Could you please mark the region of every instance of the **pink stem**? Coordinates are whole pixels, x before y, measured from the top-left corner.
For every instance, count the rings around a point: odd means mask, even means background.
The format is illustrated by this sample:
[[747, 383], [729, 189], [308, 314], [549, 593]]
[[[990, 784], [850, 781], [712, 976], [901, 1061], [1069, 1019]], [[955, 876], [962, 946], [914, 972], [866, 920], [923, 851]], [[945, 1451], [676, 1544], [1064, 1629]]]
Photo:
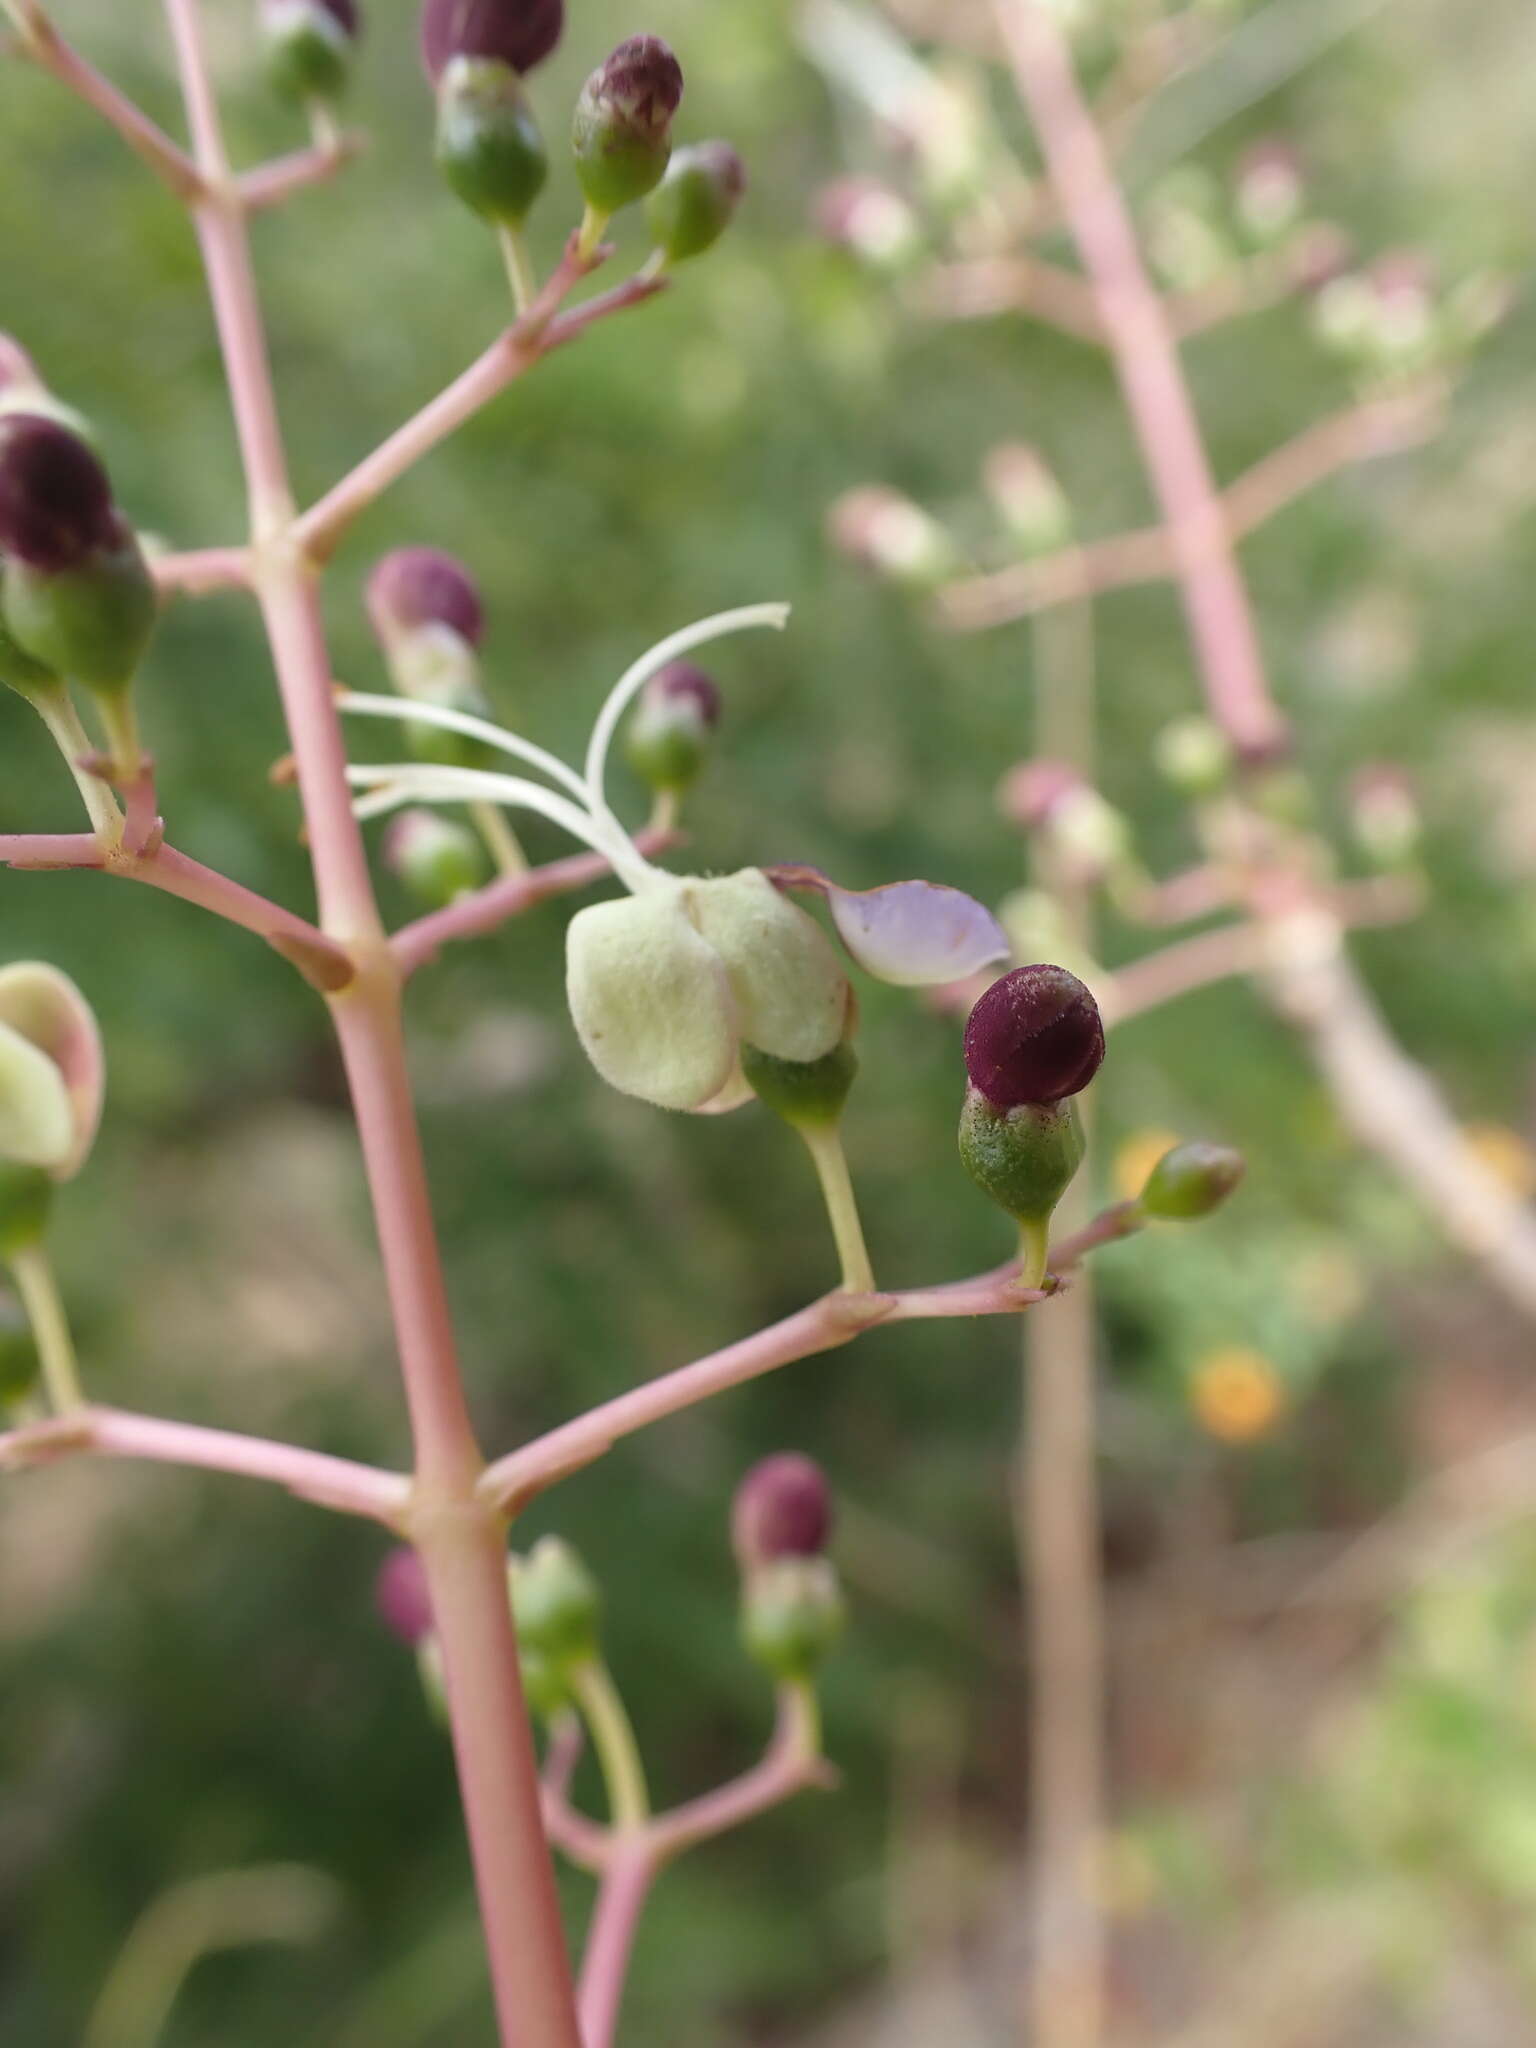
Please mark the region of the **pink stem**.
[[602, 1877], [582, 1968], [578, 1998], [578, 2011], [584, 2048], [610, 2048], [615, 2036], [634, 1942], [643, 1908], [661, 1867], [643, 1837], [617, 1851]]
[[993, 0], [1020, 93], [1033, 119], [1053, 183], [1094, 289], [1108, 342], [1180, 571], [1180, 585], [1212, 714], [1242, 753], [1262, 759], [1282, 746], [1286, 729], [1270, 695], [1252, 614], [1226, 528], [1225, 517], [1164, 309], [1147, 275], [1131, 222], [1101, 135], [1082, 97], [1063, 36], [1039, 0]]
[[466, 421], [553, 350], [576, 337], [596, 321], [643, 301], [663, 288], [662, 281], [634, 278], [563, 316], [553, 317], [545, 291], [526, 316], [505, 330], [460, 377], [392, 435], [297, 521], [296, 540], [312, 560], [322, 561], [330, 554], [348, 525], [390, 486]]
[[543, 1821], [548, 1839], [581, 1868], [601, 1872], [609, 1859], [611, 1830], [578, 1811], [570, 1800], [571, 1781], [584, 1746], [584, 1728], [578, 1715], [573, 1711], [563, 1714], [550, 1733], [541, 1780]]
[[781, 1692], [775, 1733], [760, 1762], [728, 1783], [655, 1818], [646, 1832], [656, 1855], [667, 1859], [697, 1844], [730, 1831], [803, 1790], [834, 1784], [835, 1774], [806, 1736], [803, 1710], [793, 1691]]
[[25, 1427], [0, 1436], [0, 1466], [21, 1466], [49, 1462], [72, 1454], [91, 1454], [177, 1464], [273, 1482], [314, 1503], [395, 1525], [409, 1504], [410, 1482], [406, 1476], [284, 1443], [94, 1405], [62, 1419]]
[[[411, 922], [395, 934], [391, 943], [401, 974], [407, 977], [436, 958], [442, 946], [450, 941], [488, 934], [540, 902], [576, 890], [612, 875], [611, 866], [602, 855], [584, 854], [545, 864], [518, 874], [501, 877], [448, 906]], [[658, 852], [677, 842], [677, 833], [647, 830], [636, 835], [635, 844], [644, 855]]]
[[878, 1323], [1015, 1313], [1047, 1298], [1042, 1292], [1018, 1288], [1016, 1260], [985, 1276], [929, 1289], [859, 1295], [834, 1293], [734, 1344], [618, 1396], [488, 1466], [479, 1485], [483, 1496], [514, 1513], [550, 1484], [596, 1460], [622, 1438], [708, 1398], [795, 1361], [839, 1347]]
[[103, 869], [107, 864], [107, 855], [100, 841], [91, 833], [67, 834], [23, 834], [0, 835], [0, 864], [23, 870]]
[[242, 547], [227, 547], [173, 553], [161, 556], [151, 564], [157, 586], [164, 593], [182, 592], [197, 595], [225, 588], [250, 589], [252, 577], [252, 561], [249, 551]]
[[299, 191], [334, 178], [358, 152], [362, 138], [346, 135], [333, 141], [304, 148], [243, 173], [238, 180], [241, 200], [248, 213], [274, 208]]
[[103, 117], [127, 143], [183, 200], [195, 200], [203, 185], [197, 166], [148, 116], [66, 42], [36, 0], [24, 0], [21, 51]]
[[350, 950], [360, 971], [331, 1004], [356, 1109], [395, 1325], [417, 1464], [407, 1527], [425, 1568], [444, 1661], [450, 1719], [504, 2048], [579, 2048], [574, 2000], [551, 1867], [540, 1818], [538, 1780], [506, 1590], [504, 1525], [474, 1494], [482, 1463], [465, 1406], [407, 1074], [400, 1017], [401, 978], [382, 936], [360, 833], [354, 818], [314, 578], [297, 536], [243, 209], [233, 189], [201, 46], [197, 0], [165, 0], [207, 197], [194, 211], [231, 390], [249, 492], [258, 588], [297, 764], [325, 935]]

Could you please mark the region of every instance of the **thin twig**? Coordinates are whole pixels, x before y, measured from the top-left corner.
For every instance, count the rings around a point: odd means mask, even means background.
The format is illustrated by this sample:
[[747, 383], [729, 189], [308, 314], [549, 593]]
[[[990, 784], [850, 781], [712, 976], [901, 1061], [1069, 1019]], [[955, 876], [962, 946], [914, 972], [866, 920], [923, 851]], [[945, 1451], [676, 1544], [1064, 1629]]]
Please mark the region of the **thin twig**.
[[237, 181], [237, 193], [246, 210], [252, 213], [276, 207], [298, 192], [333, 179], [363, 148], [365, 139], [361, 134], [350, 132], [294, 152], [241, 174]]
[[269, 1481], [314, 1504], [398, 1525], [409, 1503], [411, 1481], [404, 1475], [280, 1442], [105, 1407], [87, 1406], [73, 1409], [66, 1417], [19, 1428], [0, 1436], [0, 1469], [14, 1469], [55, 1462], [74, 1455], [94, 1455], [174, 1464]]
[[123, 93], [91, 65], [61, 35], [37, 0], [12, 0], [9, 9], [16, 21], [20, 52], [60, 82], [107, 121], [139, 157], [148, 164], [185, 203], [193, 201], [204, 191], [204, 180], [192, 159]]

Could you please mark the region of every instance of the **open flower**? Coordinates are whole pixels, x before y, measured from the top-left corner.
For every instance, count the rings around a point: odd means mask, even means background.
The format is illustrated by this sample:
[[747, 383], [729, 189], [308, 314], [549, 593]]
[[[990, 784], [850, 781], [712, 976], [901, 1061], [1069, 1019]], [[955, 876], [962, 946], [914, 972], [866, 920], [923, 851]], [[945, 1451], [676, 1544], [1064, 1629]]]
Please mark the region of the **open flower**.
[[952, 981], [1006, 955], [1007, 939], [989, 911], [957, 890], [913, 880], [863, 892], [845, 890], [809, 867], [748, 868], [723, 877], [677, 876], [647, 861], [609, 805], [604, 786], [607, 757], [624, 710], [658, 672], [703, 643], [748, 628], [785, 625], [788, 607], [771, 603], [724, 613], [673, 634], [631, 666], [611, 690], [595, 721], [581, 773], [519, 735], [445, 706], [349, 694], [340, 701], [345, 712], [426, 722], [478, 740], [541, 771], [546, 783], [491, 771], [409, 763], [352, 768], [360, 816], [377, 815], [407, 803], [494, 802], [536, 810], [606, 858], [630, 895], [579, 911], [567, 938], [567, 988], [574, 1025], [592, 1064], [614, 1087], [663, 1107], [684, 1110], [728, 1110], [751, 1097], [739, 1065], [743, 1044], [783, 1061], [808, 1064], [833, 1051], [849, 1029], [851, 992], [843, 963], [822, 926], [785, 893], [796, 889], [823, 896], [839, 939], [854, 961], [879, 978], [905, 986]]

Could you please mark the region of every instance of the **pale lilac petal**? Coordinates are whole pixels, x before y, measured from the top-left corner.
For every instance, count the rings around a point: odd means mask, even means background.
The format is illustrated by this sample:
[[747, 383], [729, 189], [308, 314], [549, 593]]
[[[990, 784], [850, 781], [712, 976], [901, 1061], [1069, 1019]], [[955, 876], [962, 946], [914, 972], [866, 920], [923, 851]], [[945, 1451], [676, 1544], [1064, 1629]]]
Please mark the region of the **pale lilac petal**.
[[854, 961], [877, 979], [900, 986], [924, 986], [957, 981], [1008, 955], [1008, 939], [997, 919], [978, 901], [956, 888], [910, 879], [859, 893], [828, 885], [827, 903], [837, 932]]

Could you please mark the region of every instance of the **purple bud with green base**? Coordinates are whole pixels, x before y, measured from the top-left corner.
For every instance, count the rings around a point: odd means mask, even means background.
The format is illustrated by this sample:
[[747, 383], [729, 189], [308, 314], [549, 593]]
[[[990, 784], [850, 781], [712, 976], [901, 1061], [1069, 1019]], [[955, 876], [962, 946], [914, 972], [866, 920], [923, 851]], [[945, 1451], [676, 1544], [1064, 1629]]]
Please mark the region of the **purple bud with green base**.
[[706, 761], [721, 714], [721, 694], [710, 676], [690, 662], [679, 661], [664, 666], [646, 685], [625, 734], [624, 747], [629, 762], [656, 793], [681, 794], [695, 782]]
[[153, 580], [132, 530], [115, 505], [106, 471], [80, 437], [56, 420], [35, 414], [0, 415], [0, 556], [4, 557], [0, 613], [9, 640], [34, 662], [105, 697], [119, 697], [131, 682], [154, 631], [158, 609]]
[[546, 182], [549, 159], [517, 69], [493, 57], [455, 56], [443, 71], [437, 89], [436, 160], [449, 187], [471, 210], [494, 223], [517, 226], [525, 219]]
[[417, 1647], [433, 1630], [433, 1617], [425, 1570], [417, 1551], [402, 1544], [389, 1552], [379, 1569], [374, 1582], [374, 1602], [376, 1610], [387, 1627], [410, 1647]]
[[348, 84], [361, 24], [355, 0], [261, 0], [259, 18], [267, 79], [282, 96], [300, 104], [338, 100]]
[[811, 1679], [839, 1641], [846, 1627], [846, 1611], [837, 1574], [827, 1558], [786, 1555], [762, 1565], [748, 1574], [742, 1587], [741, 1637], [748, 1654], [778, 1682], [803, 1683]]
[[784, 1452], [767, 1456], [751, 1468], [740, 1482], [732, 1505], [731, 1530], [733, 1549], [741, 1569], [747, 1573], [782, 1557], [816, 1557], [826, 1551], [833, 1525], [833, 1499], [824, 1473], [816, 1462], [800, 1453]]
[[665, 175], [648, 202], [647, 218], [655, 245], [670, 264], [701, 255], [716, 242], [730, 224], [746, 190], [746, 169], [734, 147], [716, 139], [674, 151]]
[[479, 648], [485, 632], [484, 610], [479, 590], [468, 569], [452, 555], [429, 546], [412, 546], [395, 549], [381, 558], [369, 576], [364, 598], [370, 621], [379, 640], [386, 647], [426, 625], [448, 626], [472, 647]]
[[589, 76], [578, 99], [573, 120], [572, 145], [578, 181], [592, 212], [603, 219], [649, 194], [664, 176], [672, 153], [671, 123], [683, 94], [683, 73], [671, 49], [657, 36], [639, 35], [625, 41]]
[[1246, 1169], [1243, 1156], [1233, 1149], [1202, 1141], [1189, 1141], [1168, 1151], [1156, 1164], [1137, 1202], [1144, 1216], [1157, 1220], [1184, 1221], [1205, 1217], [1227, 1200], [1243, 1178]]
[[1072, 1098], [1091, 1082], [1104, 1056], [1103, 1028], [1097, 1005], [1084, 983], [1061, 967], [1035, 963], [1014, 970], [987, 989], [972, 1010], [965, 1034], [964, 1054], [969, 1083], [961, 1114], [959, 1143], [962, 1160], [977, 1185], [1019, 1224], [1023, 1249], [1021, 1281], [1037, 1287], [1045, 1277], [1049, 1219], [1082, 1161], [1085, 1138]]
[[564, 27], [564, 0], [425, 0], [421, 16], [421, 54], [429, 77], [435, 84], [455, 57], [491, 58], [522, 74], [530, 71], [555, 49]]

